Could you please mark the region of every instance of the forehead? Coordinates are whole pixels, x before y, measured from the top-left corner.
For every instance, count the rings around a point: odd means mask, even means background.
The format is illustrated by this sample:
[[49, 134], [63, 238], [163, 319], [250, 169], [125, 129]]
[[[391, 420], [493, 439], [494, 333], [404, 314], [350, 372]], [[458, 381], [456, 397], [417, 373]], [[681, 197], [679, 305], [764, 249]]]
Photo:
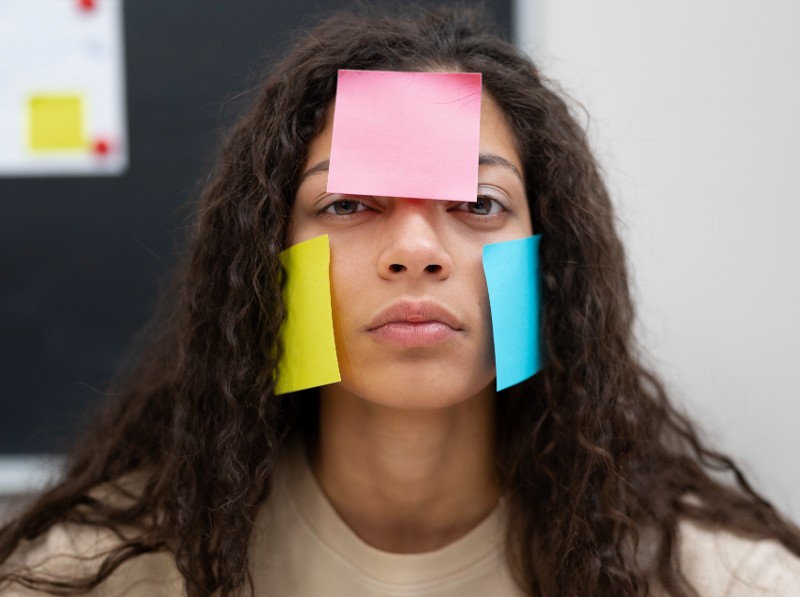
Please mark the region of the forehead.
[[[512, 130], [509, 125], [506, 117], [495, 100], [484, 89], [481, 101], [479, 146], [479, 154], [493, 154], [504, 158], [516, 167], [519, 172], [524, 171], [522, 162]], [[333, 115], [336, 107], [334, 101], [327, 111], [325, 125], [319, 135], [311, 141], [302, 171], [304, 172], [316, 164], [330, 159], [333, 133]]]

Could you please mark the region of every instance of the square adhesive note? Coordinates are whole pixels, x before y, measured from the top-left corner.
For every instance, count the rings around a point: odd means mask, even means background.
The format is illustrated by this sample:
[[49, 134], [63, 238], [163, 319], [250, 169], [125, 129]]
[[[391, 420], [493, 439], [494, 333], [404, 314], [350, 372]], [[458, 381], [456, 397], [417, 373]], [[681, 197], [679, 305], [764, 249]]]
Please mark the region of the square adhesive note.
[[332, 142], [327, 191], [331, 193], [461, 201], [476, 201], [480, 126], [481, 78], [480, 73], [446, 73], [340, 70], [334, 111]]
[[34, 150], [54, 150], [85, 149], [86, 143], [83, 128], [82, 102], [80, 96], [62, 95], [47, 96], [43, 95], [30, 97], [28, 105], [30, 129], [29, 145]]
[[488, 288], [494, 342], [498, 391], [516, 384], [532, 376], [542, 368], [540, 321], [540, 303], [541, 281], [539, 263], [539, 247], [541, 235], [521, 239], [486, 245], [483, 249], [483, 265]]
[[295, 245], [280, 253], [280, 260], [287, 274], [282, 297], [286, 308], [286, 316], [281, 331], [282, 353], [277, 372], [276, 394], [283, 394], [337, 382], [341, 380], [336, 353], [333, 327], [329, 269], [330, 265], [330, 249], [328, 236], [324, 235]]

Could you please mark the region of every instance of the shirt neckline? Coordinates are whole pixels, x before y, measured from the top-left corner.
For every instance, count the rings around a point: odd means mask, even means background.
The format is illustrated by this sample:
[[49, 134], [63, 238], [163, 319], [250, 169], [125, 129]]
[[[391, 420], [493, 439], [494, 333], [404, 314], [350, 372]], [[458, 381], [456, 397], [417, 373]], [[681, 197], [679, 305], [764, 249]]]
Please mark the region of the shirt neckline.
[[495, 508], [475, 527], [457, 540], [436, 550], [417, 554], [401, 554], [384, 551], [367, 544], [340, 517], [321, 488], [310, 466], [302, 441], [297, 437], [287, 447], [283, 464], [276, 472], [277, 484], [297, 511], [303, 523], [331, 550], [365, 575], [377, 581], [394, 584], [417, 585], [440, 581], [456, 575], [463, 576], [465, 570], [485, 561], [502, 557], [506, 514], [506, 502], [502, 497]]

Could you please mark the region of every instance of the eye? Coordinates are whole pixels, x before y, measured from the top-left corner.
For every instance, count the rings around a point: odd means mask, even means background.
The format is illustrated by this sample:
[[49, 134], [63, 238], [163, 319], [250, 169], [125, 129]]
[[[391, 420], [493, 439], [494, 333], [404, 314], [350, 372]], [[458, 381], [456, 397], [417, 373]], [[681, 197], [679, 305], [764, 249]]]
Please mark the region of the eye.
[[484, 195], [480, 195], [475, 202], [464, 202], [456, 204], [450, 211], [458, 211], [467, 212], [474, 215], [481, 216], [487, 216], [496, 215], [507, 210], [499, 201], [491, 197]]
[[343, 216], [352, 215], [366, 210], [370, 208], [363, 202], [353, 199], [340, 199], [332, 202], [320, 210], [320, 214]]

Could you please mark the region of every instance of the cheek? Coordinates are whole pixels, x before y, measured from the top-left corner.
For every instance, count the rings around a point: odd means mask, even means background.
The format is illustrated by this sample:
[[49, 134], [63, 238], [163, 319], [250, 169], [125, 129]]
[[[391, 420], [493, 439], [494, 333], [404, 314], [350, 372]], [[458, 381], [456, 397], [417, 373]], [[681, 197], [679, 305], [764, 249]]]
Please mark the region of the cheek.
[[331, 238], [330, 280], [334, 315], [334, 319], [346, 317], [359, 308], [359, 297], [363, 299], [369, 291], [370, 272], [365, 251], [359, 250], [356, 244], [352, 242], [337, 242], [335, 238]]
[[479, 338], [482, 366], [484, 370], [491, 371], [490, 377], [494, 376], [495, 355], [494, 351], [493, 332], [491, 313], [488, 294], [488, 290], [481, 261], [474, 270], [470, 288], [472, 292], [470, 295], [475, 302], [475, 310], [479, 318], [480, 333]]
[[478, 267], [476, 276], [473, 283], [473, 287], [475, 290], [473, 295], [477, 303], [477, 307], [479, 310], [484, 332], [491, 343], [492, 328], [491, 317], [491, 313], [488, 294], [488, 290], [481, 262]]
[[450, 292], [450, 298], [459, 302], [465, 313], [471, 313], [475, 323], [480, 325], [484, 334], [491, 336], [491, 318], [487, 285], [483, 268], [482, 257], [483, 245], [471, 244], [459, 251], [454, 260], [453, 267], [453, 286]]

